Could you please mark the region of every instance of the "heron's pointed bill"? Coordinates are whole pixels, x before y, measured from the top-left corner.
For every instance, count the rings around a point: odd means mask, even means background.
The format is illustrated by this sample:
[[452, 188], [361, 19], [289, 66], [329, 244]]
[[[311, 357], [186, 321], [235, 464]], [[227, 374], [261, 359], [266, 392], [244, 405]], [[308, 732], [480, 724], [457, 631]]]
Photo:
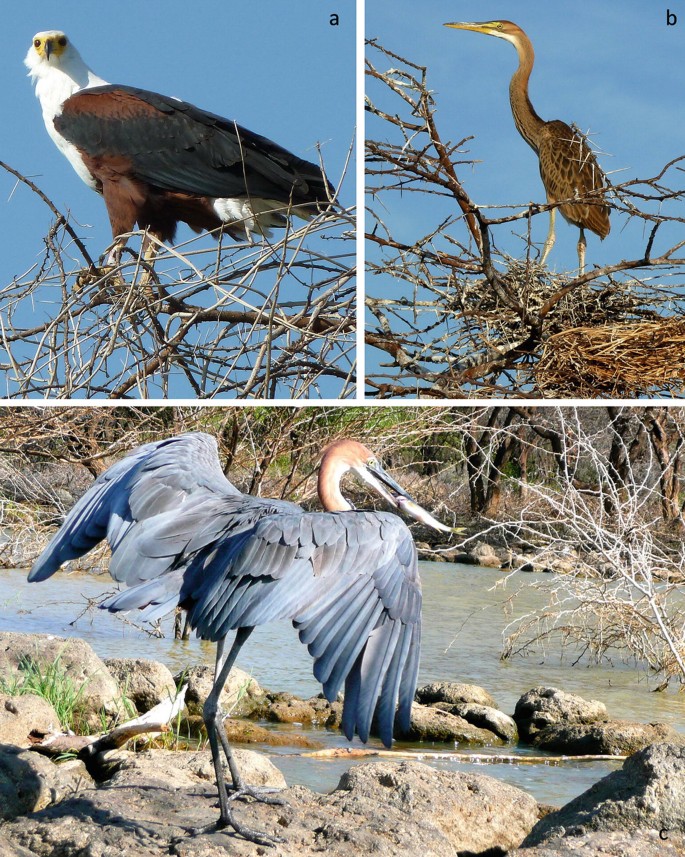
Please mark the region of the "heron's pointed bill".
[[443, 26], [459, 29], [494, 35], [501, 35], [498, 31], [501, 27], [501, 22], [495, 21], [489, 22], [454, 22], [444, 23]]
[[453, 528], [441, 523], [415, 501], [376, 461], [367, 462], [363, 468], [359, 468], [357, 472], [364, 481], [372, 487], [392, 505], [401, 510], [418, 521], [439, 531], [457, 533], [463, 532], [462, 528]]

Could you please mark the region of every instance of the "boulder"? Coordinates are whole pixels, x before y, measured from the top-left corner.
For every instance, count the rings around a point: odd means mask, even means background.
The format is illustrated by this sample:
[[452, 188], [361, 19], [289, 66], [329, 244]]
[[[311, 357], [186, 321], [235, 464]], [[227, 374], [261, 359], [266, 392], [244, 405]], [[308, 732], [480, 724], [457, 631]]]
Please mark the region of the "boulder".
[[576, 723], [593, 723], [607, 718], [607, 710], [603, 703], [595, 700], [588, 701], [577, 695], [567, 693], [555, 688], [537, 687], [524, 694], [517, 702], [513, 717], [516, 722], [522, 740], [532, 743], [537, 733], [552, 725]]
[[262, 705], [253, 712], [252, 716], [276, 722], [287, 723], [313, 724], [334, 729], [339, 727], [342, 716], [342, 701], [335, 701], [330, 703], [321, 695], [305, 700], [286, 692], [266, 692]]
[[593, 832], [569, 839], [557, 839], [538, 846], [515, 849], [507, 853], [507, 857], [683, 857], [685, 853], [685, 837], [665, 831], [653, 831], [616, 832]]
[[213, 784], [173, 787], [168, 780], [162, 788], [157, 774], [151, 779], [128, 784], [125, 780], [68, 798], [31, 816], [6, 823], [2, 832], [13, 845], [26, 848], [37, 857], [77, 854], [105, 857], [128, 854], [138, 857], [156, 857], [167, 852], [182, 857], [251, 857], [260, 854], [278, 857], [348, 857], [355, 854], [371, 854], [378, 857], [451, 857], [513, 847], [521, 841], [537, 820], [537, 805], [532, 797], [495, 779], [482, 775], [438, 771], [414, 762], [400, 763], [381, 762], [353, 767], [331, 794], [319, 795], [299, 785], [279, 793], [283, 805], [268, 805], [256, 801], [236, 802], [232, 808], [241, 823], [284, 839], [273, 848], [257, 846], [228, 830], [188, 836], [188, 829], [210, 824], [217, 818], [216, 794]]
[[[169, 787], [176, 789], [195, 787], [198, 782], [215, 783], [215, 774], [210, 751], [177, 751], [153, 749], [138, 753], [127, 751], [121, 752], [117, 770], [107, 782], [107, 787], [125, 787], [139, 785], [149, 786], [153, 783], [162, 788]], [[287, 785], [281, 771], [263, 754], [248, 750], [232, 748], [235, 760], [246, 783], [253, 786], [283, 789]]]
[[249, 720], [226, 718], [224, 722], [224, 730], [230, 743], [257, 744], [276, 746], [295, 746], [313, 749], [322, 747], [322, 743], [308, 737], [308, 733], [301, 733], [293, 731], [283, 732], [265, 728]]
[[61, 727], [58, 716], [51, 704], [42, 697], [32, 694], [25, 694], [18, 696], [0, 695], [0, 744], [7, 744], [25, 748], [36, 742], [30, 739], [38, 740], [51, 733], [60, 731]]
[[103, 662], [86, 642], [78, 638], [69, 638], [40, 634], [27, 634], [12, 632], [0, 632], [0, 674], [22, 675], [22, 665], [28, 662], [36, 663], [43, 672], [57, 661], [76, 689], [83, 688], [78, 701], [79, 714], [89, 729], [101, 729], [102, 716], [115, 717], [124, 713], [118, 685]]
[[268, 703], [265, 708], [262, 716], [271, 721], [285, 723], [311, 724], [318, 721], [318, 712], [309, 702], [288, 693], [267, 694]]
[[[489, 731], [505, 742], [514, 743], [518, 741], [518, 732], [516, 724], [513, 718], [497, 709], [489, 706], [480, 705], [473, 703], [458, 703], [446, 709], [452, 714], [462, 718], [472, 725]], [[443, 707], [448, 703], [437, 703], [435, 707]]]
[[585, 792], [560, 809], [550, 813], [540, 820], [521, 845], [525, 848], [561, 838], [578, 837], [592, 831], [626, 833], [634, 831], [657, 831], [674, 837], [685, 835], [685, 747], [666, 744], [656, 744], [630, 756], [619, 770], [614, 771], [600, 780]]
[[470, 684], [440, 681], [431, 683], [418, 688], [416, 692], [416, 700], [425, 705], [441, 702], [454, 704], [461, 703], [472, 703], [497, 709], [497, 704], [491, 695], [482, 687]]
[[503, 564], [503, 560], [497, 553], [494, 547], [485, 542], [480, 541], [476, 541], [469, 549], [470, 556], [474, 564], [491, 568], [501, 568]]
[[[42, 809], [60, 800], [92, 782], [81, 763], [57, 765], [47, 758], [37, 753], [6, 745], [0, 745], [0, 819], [6, 820]], [[4, 855], [4, 851], [0, 850], [0, 854]]]
[[628, 755], [657, 742], [685, 744], [685, 736], [663, 723], [646, 724], [610, 719], [603, 703], [593, 700], [588, 701], [577, 695], [565, 693], [557, 689], [539, 687], [528, 692], [517, 703], [514, 715], [522, 739], [536, 748], [552, 752], [574, 755]]
[[426, 706], [414, 703], [411, 710], [411, 721], [409, 730], [403, 733], [396, 732], [397, 736], [409, 740], [434, 741], [443, 743], [472, 744], [480, 746], [499, 745], [503, 743], [502, 739], [496, 734], [488, 729], [478, 727], [471, 724], [464, 718], [433, 706]]
[[537, 733], [532, 743], [539, 749], [569, 755], [630, 755], [655, 743], [665, 742], [680, 745], [685, 744], [685, 734], [680, 733], [667, 724], [659, 723], [646, 724], [627, 721], [609, 719], [598, 723], [564, 725], [560, 724], [546, 728]]
[[140, 714], [145, 713], [160, 703], [174, 697], [176, 693], [176, 684], [170, 670], [163, 664], [157, 661], [137, 658], [107, 658], [104, 662], [118, 684], [122, 694], [133, 703]]
[[0, 833], [0, 854], [3, 857], [34, 857], [34, 853], [23, 847], [17, 844], [12, 842]]
[[[234, 667], [231, 671], [222, 692], [220, 703], [225, 713], [235, 717], [248, 716], [263, 703], [264, 692], [255, 679], [241, 669]], [[185, 699], [187, 709], [190, 715], [202, 715], [202, 710], [204, 703], [212, 688], [214, 679], [214, 668], [206, 665], [190, 667], [185, 672], [174, 677], [175, 684], [188, 683], [188, 688]]]

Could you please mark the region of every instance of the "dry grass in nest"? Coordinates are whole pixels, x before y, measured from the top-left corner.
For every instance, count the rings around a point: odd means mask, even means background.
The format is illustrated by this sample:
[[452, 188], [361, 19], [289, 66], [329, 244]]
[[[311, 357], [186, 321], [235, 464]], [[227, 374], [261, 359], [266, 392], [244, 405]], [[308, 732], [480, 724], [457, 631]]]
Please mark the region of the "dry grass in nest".
[[536, 380], [541, 391], [563, 396], [590, 398], [605, 395], [614, 397], [635, 398], [658, 391], [682, 395], [685, 391], [685, 318], [665, 318], [646, 322], [570, 328], [549, 336], [536, 369]]

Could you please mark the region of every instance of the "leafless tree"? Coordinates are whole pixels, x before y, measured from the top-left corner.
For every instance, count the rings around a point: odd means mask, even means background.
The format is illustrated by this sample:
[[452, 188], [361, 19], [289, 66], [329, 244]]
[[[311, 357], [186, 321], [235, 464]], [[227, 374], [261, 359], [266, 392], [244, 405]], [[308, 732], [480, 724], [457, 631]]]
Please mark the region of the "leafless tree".
[[72, 224], [34, 184], [4, 163], [0, 165], [39, 195], [55, 216], [41, 256], [27, 271], [0, 286], [0, 370], [3, 397], [102, 398], [344, 398], [354, 393], [355, 349], [355, 211], [334, 204], [330, 211], [299, 227], [293, 225], [277, 238], [245, 245], [218, 234], [218, 242], [201, 235], [172, 247], [161, 246], [152, 270], [135, 250], [123, 255], [119, 269], [93, 276], [96, 266]]
[[[679, 491], [685, 487], [679, 468], [685, 424], [676, 409], [594, 410], [551, 408], [517, 412], [531, 431], [523, 436], [517, 420], [492, 425], [489, 438], [480, 437], [485, 467], [491, 468], [499, 448], [508, 440], [536, 444], [544, 437], [556, 473], [553, 480], [541, 472], [537, 479], [527, 479], [522, 493], [518, 477], [500, 473], [521, 499], [516, 508], [509, 502], [507, 514], [490, 520], [490, 528], [509, 545], [515, 568], [519, 563], [515, 556], [523, 554], [557, 573], [530, 578], [524, 583], [548, 592], [548, 607], [523, 616], [508, 628], [505, 657], [563, 644], [579, 657], [588, 653], [597, 658], [620, 652], [664, 677], [666, 684], [672, 677], [685, 684], [685, 548], [682, 537], [685, 521], [681, 513], [677, 522], [663, 514], [664, 464], [659, 458], [667, 445], [658, 450], [648, 438], [654, 420], [661, 422], [658, 438], [668, 433], [669, 474], [676, 469]], [[638, 439], [642, 454], [635, 455], [634, 439]]]
[[[277, 407], [226, 408], [202, 407], [15, 407], [3, 409], [0, 424], [0, 515], [6, 543], [0, 561], [30, 563], [74, 501], [101, 471], [130, 449], [142, 443], [184, 431], [205, 430], [217, 437], [229, 477], [244, 492], [289, 499], [316, 509], [316, 473], [321, 449], [336, 437], [351, 436], [367, 443], [418, 500], [447, 523], [468, 526], [460, 543], [433, 543], [434, 553], [465, 551], [478, 539], [506, 549], [515, 569], [526, 563], [551, 569], [553, 574], [518, 575], [518, 585], [547, 588], [549, 606], [510, 627], [506, 647], [507, 656], [565, 645], [576, 654], [587, 652], [599, 658], [621, 652], [669, 679], [685, 680], [685, 602], [682, 595], [685, 582], [685, 511], [672, 500], [685, 496], [685, 416], [680, 408], [516, 407]], [[360, 509], [372, 500], [352, 479], [345, 489]], [[418, 542], [427, 540], [420, 527], [413, 526]], [[105, 565], [106, 550], [95, 561]]]
[[[538, 252], [531, 240], [531, 224], [549, 205], [506, 206], [502, 214], [469, 197], [458, 175], [471, 163], [464, 151], [469, 138], [448, 142], [438, 128], [438, 102], [431, 91], [428, 70], [371, 41], [367, 63], [367, 106], [372, 132], [366, 144], [367, 196], [367, 385], [377, 398], [418, 395], [435, 398], [488, 397], [513, 394], [522, 397], [631, 397], [684, 394], [685, 390], [685, 242], [682, 238], [685, 154], [670, 161], [657, 175], [613, 185], [608, 199], [614, 212], [643, 222], [645, 239], [634, 258], [620, 260], [581, 274], [554, 274], [538, 263]], [[436, 216], [417, 219], [416, 232], [409, 240], [397, 238], [397, 211], [401, 211], [405, 232], [411, 209], [428, 200]], [[521, 254], [515, 259], [498, 250], [497, 239], [510, 224], [520, 224]], [[663, 234], [666, 247], [655, 253], [656, 239]]]

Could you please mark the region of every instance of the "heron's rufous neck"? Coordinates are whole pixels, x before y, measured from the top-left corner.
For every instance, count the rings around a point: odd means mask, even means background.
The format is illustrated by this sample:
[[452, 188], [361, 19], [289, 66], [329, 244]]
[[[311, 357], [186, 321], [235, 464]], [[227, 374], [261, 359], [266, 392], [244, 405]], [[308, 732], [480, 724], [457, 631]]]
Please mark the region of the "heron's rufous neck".
[[340, 486], [341, 479], [350, 468], [347, 462], [332, 455], [324, 455], [319, 471], [317, 487], [319, 499], [325, 511], [329, 512], [346, 511], [353, 510], [352, 506], [341, 493]]
[[517, 33], [515, 39], [510, 39], [517, 51], [519, 59], [519, 65], [510, 82], [509, 92], [512, 112], [516, 127], [521, 135], [535, 151], [539, 152], [539, 138], [544, 122], [535, 111], [529, 98], [528, 85], [534, 62], [534, 51], [533, 46], [525, 32]]

